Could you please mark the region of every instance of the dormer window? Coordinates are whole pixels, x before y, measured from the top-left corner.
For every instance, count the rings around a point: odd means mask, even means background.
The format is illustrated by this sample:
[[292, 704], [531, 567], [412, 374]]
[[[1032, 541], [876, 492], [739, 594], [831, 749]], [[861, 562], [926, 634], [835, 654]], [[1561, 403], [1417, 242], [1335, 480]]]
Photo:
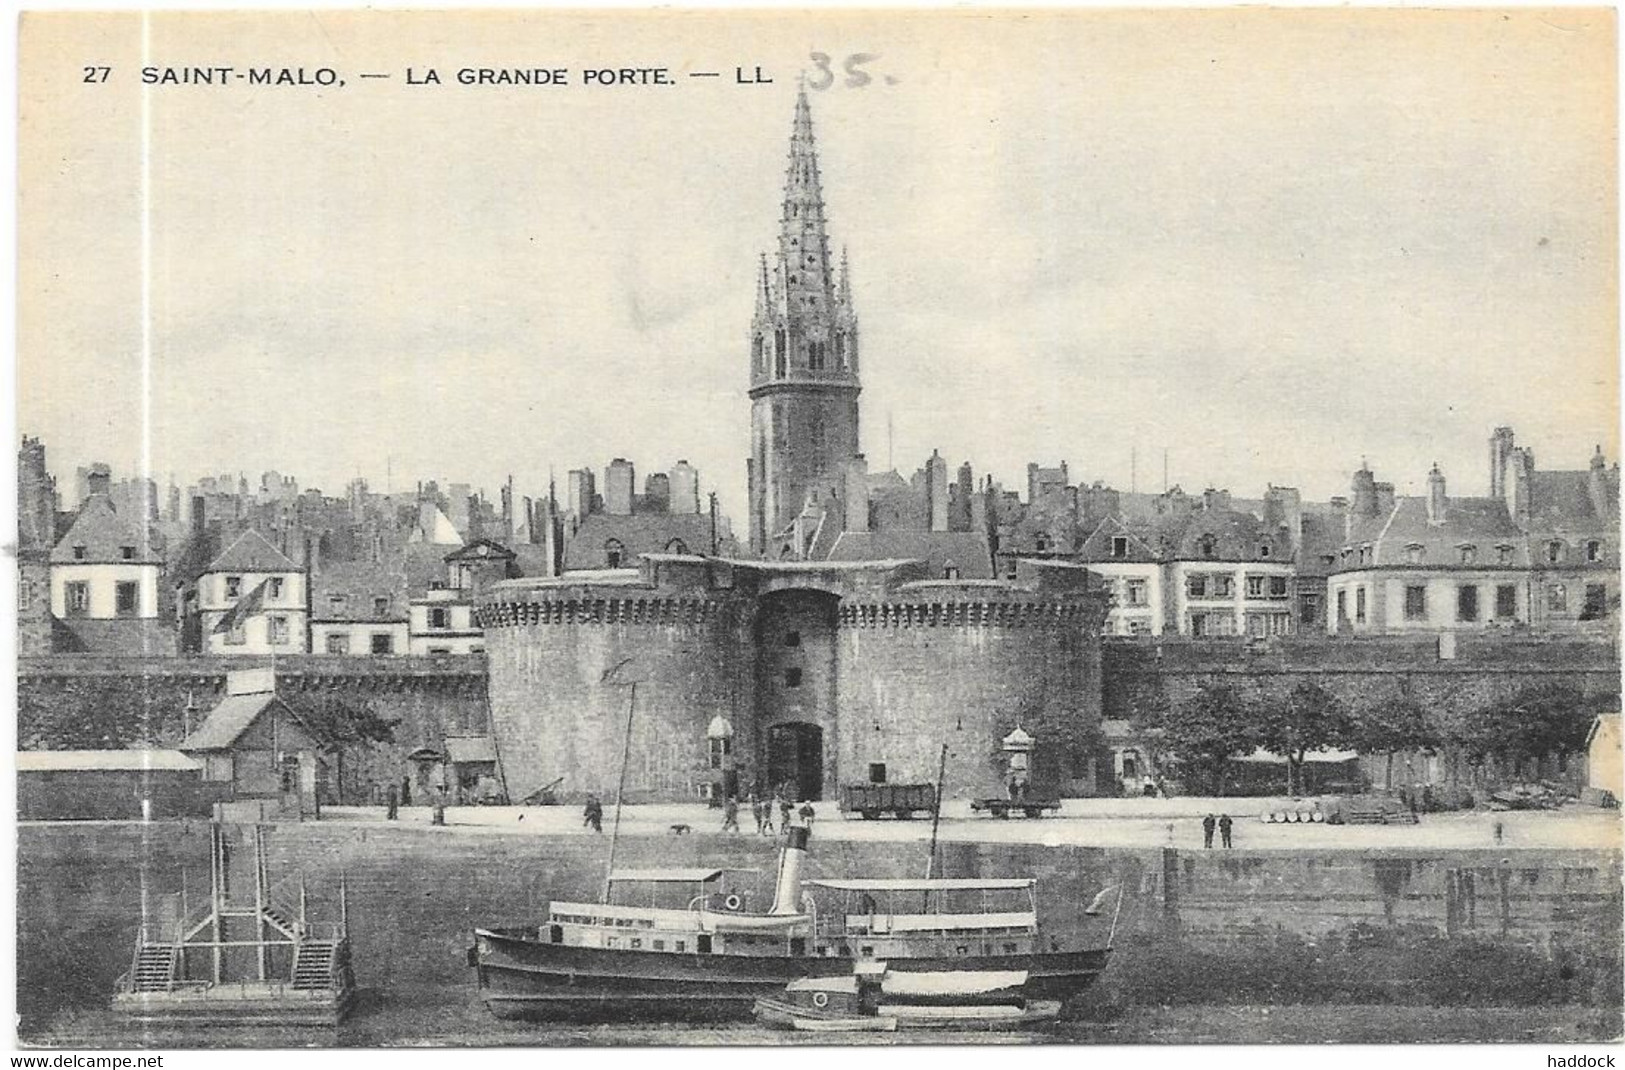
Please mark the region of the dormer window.
[[608, 539], [605, 544], [605, 550], [606, 568], [617, 569], [622, 567], [624, 548], [622, 543], [615, 539]]
[[1369, 544], [1361, 547], [1359, 552], [1360, 562], [1363, 565], [1371, 563], [1372, 557], [1372, 548]]
[[1127, 556], [1128, 540], [1126, 536], [1113, 536], [1111, 542], [1111, 556], [1114, 558], [1124, 558]]
[[1553, 540], [1546, 543], [1545, 552], [1547, 563], [1556, 564], [1563, 562], [1565, 549], [1564, 544], [1559, 540]]
[[943, 580], [956, 580], [960, 578], [960, 569], [951, 561], [944, 564], [943, 575]]
[[1590, 540], [1585, 545], [1586, 560], [1589, 562], [1598, 562], [1602, 560], [1602, 544], [1600, 540]]
[[1268, 559], [1271, 555], [1271, 547], [1266, 543], [1259, 544], [1258, 555], [1260, 559]]
[[1459, 557], [1461, 565], [1472, 565], [1477, 563], [1477, 548], [1473, 545], [1463, 545], [1459, 547]]
[[376, 616], [385, 616], [389, 613], [391, 604], [391, 599], [386, 596], [374, 597], [374, 612]]
[[125, 545], [120, 547], [120, 551], [121, 559], [127, 561], [133, 561], [136, 556], [136, 547], [132, 545]]
[[689, 549], [682, 539], [678, 538], [674, 538], [666, 545], [665, 549], [667, 553], [677, 555], [685, 555], [689, 554]]
[[1209, 534], [1202, 536], [1199, 542], [1199, 552], [1201, 557], [1211, 559], [1217, 557], [1217, 543], [1215, 537]]
[[72, 549], [74, 560], [85, 560], [88, 555], [88, 550], [86, 546], [82, 545], [75, 545]]
[[[1421, 564], [1425, 559], [1425, 550], [1423, 546], [1419, 544], [1411, 544], [1406, 547], [1404, 552], [1406, 564]], [[1362, 561], [1364, 561], [1366, 550], [1362, 547]]]
[[1040, 534], [1035, 537], [1035, 550], [1039, 553], [1044, 553], [1050, 551], [1050, 538], [1045, 534]]
[[227, 576], [225, 579], [225, 597], [229, 599], [240, 597], [241, 592], [241, 576]]
[[1511, 545], [1501, 545], [1497, 547], [1498, 563], [1502, 565], [1512, 565], [1514, 549]]

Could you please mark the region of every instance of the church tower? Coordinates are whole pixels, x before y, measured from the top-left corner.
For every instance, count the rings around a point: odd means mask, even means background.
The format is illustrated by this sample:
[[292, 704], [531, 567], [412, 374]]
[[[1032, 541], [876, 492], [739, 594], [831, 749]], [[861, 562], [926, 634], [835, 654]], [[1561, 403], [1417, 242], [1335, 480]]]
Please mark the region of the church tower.
[[[831, 513], [830, 522], [841, 523], [839, 503], [849, 462], [859, 454], [858, 322], [852, 308], [847, 260], [843, 252], [838, 278], [833, 272], [810, 109], [804, 86], [796, 100], [782, 210], [779, 248], [771, 262], [763, 255], [750, 336], [750, 397], [752, 401], [752, 454], [748, 463], [751, 551], [771, 559], [786, 556], [791, 533], [811, 501], [814, 512]], [[800, 556], [805, 546], [789, 547], [789, 556]]]

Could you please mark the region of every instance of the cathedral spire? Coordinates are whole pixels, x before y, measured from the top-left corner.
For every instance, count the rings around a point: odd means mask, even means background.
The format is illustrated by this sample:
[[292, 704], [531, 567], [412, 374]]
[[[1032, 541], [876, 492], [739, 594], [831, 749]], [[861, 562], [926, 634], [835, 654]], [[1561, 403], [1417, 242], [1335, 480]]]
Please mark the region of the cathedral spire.
[[782, 281], [791, 306], [802, 305], [805, 296], [820, 296], [827, 301], [832, 297], [829, 246], [826, 232], [820, 173], [808, 96], [804, 85], [798, 90], [791, 135], [781, 223], [780, 258], [785, 274]]

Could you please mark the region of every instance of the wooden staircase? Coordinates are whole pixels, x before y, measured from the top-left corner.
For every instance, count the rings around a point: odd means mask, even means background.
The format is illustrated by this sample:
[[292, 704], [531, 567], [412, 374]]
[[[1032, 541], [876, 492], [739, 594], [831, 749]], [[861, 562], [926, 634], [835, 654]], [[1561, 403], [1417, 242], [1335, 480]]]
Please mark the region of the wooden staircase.
[[326, 941], [306, 941], [298, 946], [294, 967], [293, 986], [294, 990], [326, 990], [334, 987], [334, 968], [338, 946], [336, 942]]
[[174, 944], [143, 944], [139, 950], [136, 961], [132, 981], [132, 991], [137, 992], [167, 992], [173, 990], [176, 978], [179, 947]]

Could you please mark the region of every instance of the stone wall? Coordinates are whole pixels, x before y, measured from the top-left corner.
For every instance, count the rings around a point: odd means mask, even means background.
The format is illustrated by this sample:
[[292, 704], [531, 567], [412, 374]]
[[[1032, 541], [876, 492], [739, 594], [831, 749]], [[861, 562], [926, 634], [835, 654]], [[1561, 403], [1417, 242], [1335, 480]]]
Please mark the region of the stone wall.
[[[1290, 931], [1316, 940], [1360, 926], [1413, 928], [1552, 951], [1586, 945], [1597, 955], [1618, 954], [1621, 864], [1619, 851], [1519, 850], [1510, 862], [1500, 850], [1418, 851], [1189, 852], [953, 842], [942, 845], [939, 873], [946, 876], [1036, 876], [1040, 924], [1064, 944], [1103, 941], [1111, 911], [1090, 919], [1081, 909], [1104, 888], [1123, 885], [1123, 904], [1112, 971], [1134, 971], [1147, 941], [1174, 934], [1194, 947], [1245, 951]], [[303, 875], [316, 919], [334, 916], [341, 877], [347, 890], [358, 984], [385, 999], [473, 999], [473, 977], [463, 958], [475, 926], [534, 924], [551, 898], [596, 898], [606, 862], [607, 836], [471, 834], [432, 826], [313, 824], [274, 826], [268, 837], [273, 881]], [[128, 968], [143, 892], [157, 911], [164, 896], [207, 888], [208, 831], [203, 821], [149, 824], [21, 826], [18, 841], [18, 990], [25, 1031], [52, 1008], [103, 1005], [117, 976]], [[771, 898], [776, 849], [769, 839], [692, 836], [623, 836], [616, 865], [750, 867], [760, 871], [760, 885], [742, 888], [758, 901]], [[815, 834], [808, 877], [910, 877], [923, 871], [923, 843], [821, 843]]]

